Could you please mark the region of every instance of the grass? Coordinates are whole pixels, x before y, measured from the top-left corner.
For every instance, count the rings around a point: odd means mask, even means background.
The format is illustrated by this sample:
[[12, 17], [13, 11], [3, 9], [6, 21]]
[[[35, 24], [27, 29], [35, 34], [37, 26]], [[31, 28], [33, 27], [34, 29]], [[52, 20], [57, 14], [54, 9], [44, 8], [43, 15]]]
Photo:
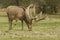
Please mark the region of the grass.
[[[24, 25], [24, 31], [21, 31], [21, 22], [18, 22], [16, 26], [13, 25], [13, 29], [10, 31], [8, 31], [8, 26], [9, 26], [7, 17], [3, 16], [0, 16], [0, 40], [60, 40], [60, 21], [59, 17], [60, 17], [59, 15], [57, 19], [57, 14], [56, 16], [54, 15], [49, 15], [49, 20], [44, 20], [37, 22], [33, 23], [32, 27], [33, 25], [32, 30], [33, 31], [28, 31], [28, 27], [27, 29], [25, 22]], [[14, 25], [14, 22], [13, 23]]]
[[27, 37], [24, 37], [20, 38], [6, 38], [8, 39], [4, 38], [5, 39], [2, 38], [1, 40], [60, 40], [60, 39], [54, 38], [56, 39], [52, 38], [31, 38], [29, 37], [25, 38]]

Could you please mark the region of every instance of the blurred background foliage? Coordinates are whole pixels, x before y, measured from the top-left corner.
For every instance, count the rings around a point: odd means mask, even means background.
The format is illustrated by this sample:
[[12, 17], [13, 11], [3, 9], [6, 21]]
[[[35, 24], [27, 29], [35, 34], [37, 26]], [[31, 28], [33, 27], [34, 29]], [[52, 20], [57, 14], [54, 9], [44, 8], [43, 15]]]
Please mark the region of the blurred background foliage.
[[32, 3], [38, 5], [39, 7], [43, 7], [44, 11], [46, 11], [48, 14], [48, 12], [51, 13], [52, 12], [54, 14], [59, 11], [57, 10], [60, 10], [60, 0], [0, 0], [0, 8], [5, 8], [10, 5], [14, 5], [27, 7], [28, 6]]

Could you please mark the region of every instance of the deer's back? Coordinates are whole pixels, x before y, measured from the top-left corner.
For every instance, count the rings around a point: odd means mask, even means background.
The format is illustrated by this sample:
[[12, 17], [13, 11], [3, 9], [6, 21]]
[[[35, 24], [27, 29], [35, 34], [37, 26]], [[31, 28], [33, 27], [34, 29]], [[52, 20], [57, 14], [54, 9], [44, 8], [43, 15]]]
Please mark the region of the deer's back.
[[7, 14], [10, 15], [8, 16], [12, 18], [17, 17], [22, 17], [24, 15], [24, 11], [23, 8], [15, 6], [11, 6], [7, 7]]

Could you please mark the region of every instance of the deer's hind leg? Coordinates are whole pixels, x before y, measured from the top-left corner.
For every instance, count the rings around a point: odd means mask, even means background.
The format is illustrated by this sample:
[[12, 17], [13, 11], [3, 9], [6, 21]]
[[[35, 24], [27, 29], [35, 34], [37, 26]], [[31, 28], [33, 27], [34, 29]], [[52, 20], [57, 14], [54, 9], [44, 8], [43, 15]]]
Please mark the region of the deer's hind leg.
[[9, 19], [9, 30], [13, 29], [12, 28], [12, 21], [14, 20]]

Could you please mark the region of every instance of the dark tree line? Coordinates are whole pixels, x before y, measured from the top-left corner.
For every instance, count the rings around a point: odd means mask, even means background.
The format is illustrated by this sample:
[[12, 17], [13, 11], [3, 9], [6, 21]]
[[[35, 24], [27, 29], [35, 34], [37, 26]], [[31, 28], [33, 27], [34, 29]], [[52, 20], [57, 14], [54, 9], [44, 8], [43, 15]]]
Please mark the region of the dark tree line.
[[41, 7], [42, 7], [43, 12], [47, 12], [48, 13], [49, 11], [50, 15], [52, 13], [56, 13], [57, 12], [57, 8], [59, 8], [60, 6], [60, 0], [0, 0], [0, 8], [9, 6], [10, 5], [14, 5], [27, 7], [29, 4], [33, 3], [40, 6]]

